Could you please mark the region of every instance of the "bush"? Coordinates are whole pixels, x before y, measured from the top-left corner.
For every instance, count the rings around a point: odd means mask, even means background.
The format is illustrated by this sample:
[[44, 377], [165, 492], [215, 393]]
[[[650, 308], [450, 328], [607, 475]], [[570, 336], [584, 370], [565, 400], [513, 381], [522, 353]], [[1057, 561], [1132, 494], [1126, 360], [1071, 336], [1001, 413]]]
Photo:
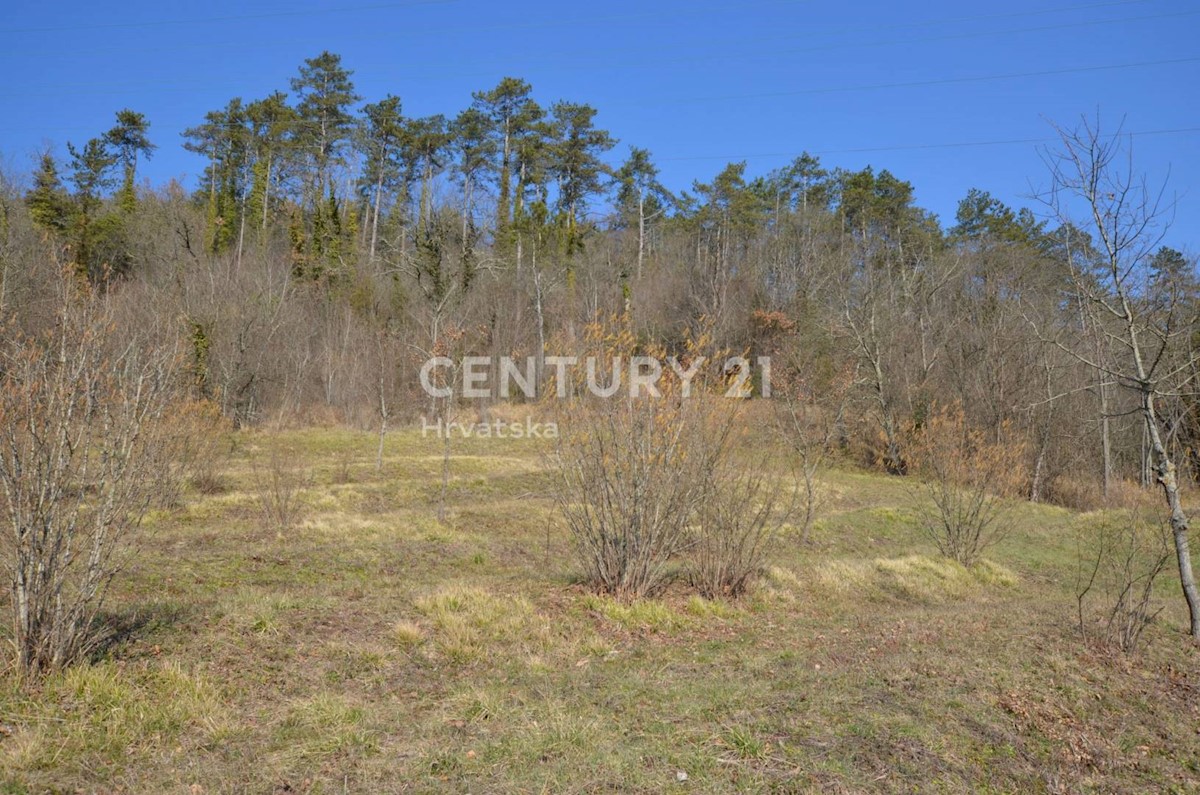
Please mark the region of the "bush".
[[266, 528], [281, 534], [291, 530], [298, 522], [302, 513], [301, 492], [309, 479], [297, 463], [298, 457], [289, 451], [272, 449], [267, 458], [265, 468], [254, 467], [254, 478], [260, 515]]
[[1138, 512], [1122, 513], [1081, 534], [1079, 540], [1077, 587], [1078, 620], [1081, 633], [1090, 640], [1119, 648], [1127, 654], [1135, 651], [1144, 630], [1163, 608], [1154, 606], [1153, 591], [1158, 578], [1168, 566], [1173, 553], [1170, 531], [1166, 523], [1144, 519]]
[[104, 298], [79, 293], [64, 279], [58, 322], [40, 335], [7, 334], [0, 345], [0, 507], [5, 529], [0, 556], [9, 591], [17, 669], [28, 676], [64, 666], [90, 651], [101, 639], [97, 621], [108, 586], [125, 563], [143, 516], [152, 508], [169, 506], [177, 499], [194, 430], [177, 400], [178, 359], [171, 350], [153, 347], [140, 339], [116, 338]]
[[[739, 402], [713, 395], [697, 380], [692, 382], [690, 396], [685, 397], [678, 379], [664, 378], [659, 381], [660, 396], [631, 396], [626, 389], [609, 398], [582, 396], [558, 402], [558, 440], [554, 463], [557, 474], [556, 497], [575, 543], [575, 549], [586, 580], [596, 589], [619, 598], [636, 598], [657, 593], [668, 583], [671, 564], [693, 540], [691, 526], [702, 500], [711, 493], [714, 474], [727, 449]], [[596, 360], [608, 362], [619, 356], [627, 363], [637, 347], [627, 331], [610, 333], [596, 323], [587, 332]], [[581, 384], [585, 374], [580, 371], [573, 382]]]
[[942, 554], [968, 567], [974, 564], [987, 548], [1002, 540], [1009, 528], [1004, 519], [1002, 497], [1016, 492], [1020, 484], [1019, 474], [1025, 453], [1023, 444], [1014, 440], [1008, 426], [988, 432], [970, 429], [959, 406], [933, 410], [920, 432], [915, 435], [913, 452], [919, 475], [923, 478], [923, 499], [919, 511], [924, 529]]
[[762, 571], [770, 546], [782, 524], [792, 512], [795, 500], [781, 506], [777, 484], [769, 481], [762, 468], [752, 461], [748, 470], [739, 473], [733, 466], [716, 467], [698, 511], [699, 522], [691, 545], [689, 580], [702, 596], [709, 599], [721, 597], [735, 598], [743, 594], [752, 578]]
[[[557, 499], [575, 541], [575, 549], [587, 580], [598, 590], [625, 599], [655, 594], [667, 583], [668, 565], [691, 541], [690, 525], [703, 498], [709, 494], [713, 467], [723, 448], [722, 429], [709, 421], [718, 398], [671, 399], [642, 397], [635, 399], [623, 398], [566, 409], [559, 425]], [[710, 429], [719, 438], [705, 438]]]
[[757, 472], [741, 476], [730, 474], [716, 478], [700, 507], [700, 523], [691, 550], [691, 565], [689, 576], [692, 585], [706, 599], [742, 596], [751, 579], [762, 572], [769, 547], [792, 508], [779, 509], [778, 492]]

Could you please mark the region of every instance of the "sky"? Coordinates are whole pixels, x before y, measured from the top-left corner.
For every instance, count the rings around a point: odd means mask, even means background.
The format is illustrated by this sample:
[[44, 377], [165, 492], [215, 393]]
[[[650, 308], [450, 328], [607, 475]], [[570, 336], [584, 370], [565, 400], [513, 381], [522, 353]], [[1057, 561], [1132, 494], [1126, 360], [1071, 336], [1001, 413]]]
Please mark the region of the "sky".
[[157, 150], [140, 174], [158, 185], [174, 177], [194, 187], [205, 162], [182, 149], [180, 133], [236, 95], [249, 101], [286, 88], [303, 60], [327, 49], [340, 54], [365, 102], [397, 93], [406, 115], [455, 114], [506, 74], [526, 79], [543, 105], [562, 99], [591, 104], [599, 110], [596, 122], [621, 141], [609, 158], [616, 164], [633, 144], [651, 150], [664, 184], [677, 191], [708, 180], [730, 161], [746, 160], [748, 175], [764, 174], [809, 150], [827, 167], [886, 169], [915, 185], [917, 202], [951, 225], [958, 200], [976, 186], [1012, 205], [1041, 208], [1032, 196], [1049, 182], [1041, 151], [1053, 138], [1052, 122], [1072, 126], [1084, 115], [1099, 116], [1104, 130], [1133, 132], [1134, 166], [1156, 183], [1166, 179], [1176, 207], [1166, 242], [1194, 253], [1200, 246], [1200, 9], [1195, 0], [1018, 0], [1008, 3], [747, 0], [743, 2], [617, 0], [591, 5], [535, 1], [435, 0], [211, 1], [204, 4], [2, 0], [0, 25], [0, 165], [9, 173], [29, 172], [34, 155], [49, 146], [59, 153], [111, 127], [114, 111], [127, 106], [148, 116]]

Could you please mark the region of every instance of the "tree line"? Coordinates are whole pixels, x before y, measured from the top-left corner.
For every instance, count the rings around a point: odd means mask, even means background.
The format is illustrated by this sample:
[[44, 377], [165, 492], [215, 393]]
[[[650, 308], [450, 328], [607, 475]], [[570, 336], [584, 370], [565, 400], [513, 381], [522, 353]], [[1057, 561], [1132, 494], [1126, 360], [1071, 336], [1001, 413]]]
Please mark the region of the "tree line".
[[[66, 162], [44, 153], [24, 190], [10, 179], [5, 189], [2, 308], [33, 323], [50, 261], [121, 301], [130, 323], [169, 317], [184, 343], [195, 390], [239, 424], [325, 415], [366, 425], [429, 408], [417, 388], [416, 366], [434, 352], [546, 357], [597, 316], [620, 315], [641, 341], [674, 348], [703, 327], [732, 349], [771, 356], [805, 400], [834, 421], [833, 444], [849, 458], [904, 475], [915, 433], [940, 406], [960, 406], [971, 427], [1018, 434], [1026, 448], [1024, 488], [1029, 499], [1084, 504], [1154, 478], [1153, 435], [1138, 412], [1137, 377], [1124, 376], [1131, 348], [1113, 326], [1120, 318], [1094, 309], [1113, 294], [1103, 215], [1070, 217], [1049, 193], [1040, 212], [1007, 206], [981, 189], [971, 189], [948, 224], [915, 203], [913, 185], [884, 169], [829, 169], [809, 153], [765, 175], [751, 176], [740, 161], [676, 194], [661, 183], [650, 152], [631, 146], [618, 166], [607, 165], [618, 141], [598, 125], [596, 108], [567, 100], [541, 104], [526, 81], [509, 77], [479, 92], [457, 116], [408, 117], [395, 94], [364, 103], [339, 55], [325, 52], [304, 62], [288, 88], [250, 102], [236, 97], [183, 133], [183, 145], [208, 161], [197, 187], [137, 185], [137, 164], [154, 153], [149, 120], [131, 109], [118, 112], [112, 129], [68, 151]], [[1165, 341], [1159, 356], [1170, 377], [1157, 406], [1165, 446], [1187, 479], [1195, 478], [1200, 423], [1190, 388], [1195, 372], [1197, 285], [1193, 258], [1158, 244], [1157, 227], [1148, 222], [1116, 256], [1131, 281], [1127, 297]]]

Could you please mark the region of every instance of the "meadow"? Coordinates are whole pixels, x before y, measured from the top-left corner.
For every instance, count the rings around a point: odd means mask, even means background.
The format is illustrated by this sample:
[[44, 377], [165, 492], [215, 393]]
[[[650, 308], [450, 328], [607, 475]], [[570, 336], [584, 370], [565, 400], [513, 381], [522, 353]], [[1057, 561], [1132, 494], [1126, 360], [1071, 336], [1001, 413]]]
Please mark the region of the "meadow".
[[[334, 428], [238, 433], [229, 438], [229, 460], [214, 481], [188, 491], [177, 509], [150, 516], [138, 552], [114, 584], [106, 611], [114, 637], [93, 660], [52, 675], [30, 692], [0, 677], [0, 792], [321, 793], [456, 792], [1200, 792], [1200, 657], [1186, 635], [1186, 617], [1173, 570], [1160, 578], [1158, 600], [1164, 606], [1135, 655], [1083, 642], [1075, 618], [1079, 546], [1103, 515], [1015, 501], [1006, 507], [1014, 531], [970, 570], [941, 558], [917, 525], [912, 480], [835, 467], [820, 474], [825, 504], [808, 540], [783, 532], [763, 576], [740, 601], [705, 601], [679, 585], [655, 599], [624, 603], [596, 595], [582, 585], [553, 499], [538, 439], [455, 439], [445, 523], [437, 521], [442, 444], [410, 427], [388, 434], [379, 472], [374, 434]], [[269, 460], [295, 488], [295, 509], [283, 524], [265, 521], [261, 504]]]

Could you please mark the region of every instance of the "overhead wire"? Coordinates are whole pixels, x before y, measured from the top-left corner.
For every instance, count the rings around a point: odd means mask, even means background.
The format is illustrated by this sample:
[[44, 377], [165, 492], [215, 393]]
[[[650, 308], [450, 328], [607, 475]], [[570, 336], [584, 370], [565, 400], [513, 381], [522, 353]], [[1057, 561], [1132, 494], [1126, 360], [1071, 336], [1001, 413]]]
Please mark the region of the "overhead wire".
[[[861, 147], [804, 150], [803, 152], [776, 152], [734, 155], [710, 155], [663, 157], [655, 158], [659, 162], [674, 162], [707, 160], [733, 162], [755, 159], [778, 158], [794, 158], [803, 154], [818, 155], [873, 153], [882, 152], [945, 149], [1013, 145], [1031, 145], [1051, 143], [1056, 139], [1046, 137], [975, 141], [924, 143]], [[1200, 133], [1200, 126], [1134, 131], [1128, 131], [1112, 134], [1131, 137], [1176, 134]]]

